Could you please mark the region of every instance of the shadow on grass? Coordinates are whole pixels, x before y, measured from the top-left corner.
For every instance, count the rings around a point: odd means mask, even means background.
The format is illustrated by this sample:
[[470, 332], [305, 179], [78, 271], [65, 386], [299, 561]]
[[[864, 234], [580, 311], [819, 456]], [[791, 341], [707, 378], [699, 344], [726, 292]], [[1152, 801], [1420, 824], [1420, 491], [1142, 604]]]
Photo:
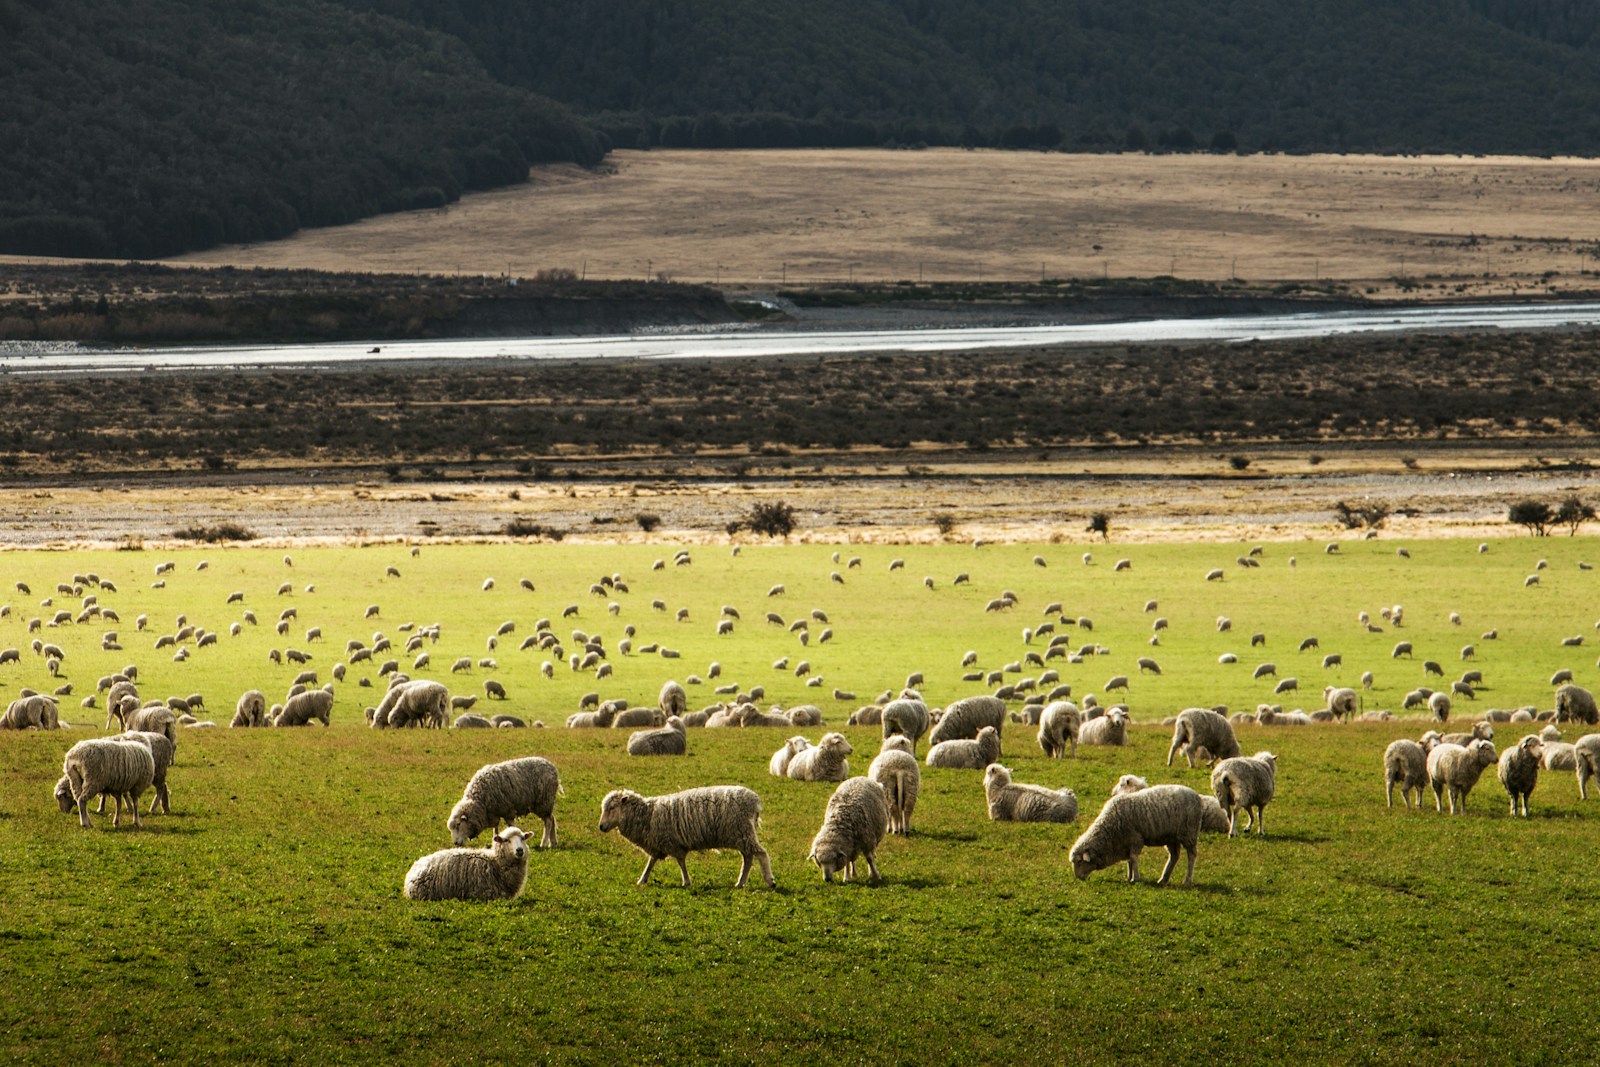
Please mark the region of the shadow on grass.
[[939, 841], [964, 842], [977, 842], [981, 836], [976, 832], [964, 830], [926, 830], [918, 829], [907, 835], [907, 839], [923, 838], [928, 840]]

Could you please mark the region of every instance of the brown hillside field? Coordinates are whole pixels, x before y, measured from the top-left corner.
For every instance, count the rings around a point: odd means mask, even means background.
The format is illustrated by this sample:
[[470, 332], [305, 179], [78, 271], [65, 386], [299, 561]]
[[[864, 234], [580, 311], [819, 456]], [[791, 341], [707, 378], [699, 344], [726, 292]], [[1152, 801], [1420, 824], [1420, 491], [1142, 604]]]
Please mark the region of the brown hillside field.
[[563, 166], [536, 169], [528, 185], [469, 196], [448, 208], [381, 217], [344, 227], [307, 231], [281, 242], [214, 250], [185, 257], [184, 262], [348, 270], [533, 274], [566, 268], [596, 278], [647, 278], [767, 286], [849, 281], [1030, 279], [1173, 275], [1185, 279], [1339, 283], [1372, 295], [1396, 294], [1398, 278], [1414, 282], [1410, 296], [1465, 297], [1593, 290], [1600, 274], [1600, 160], [1466, 157], [1091, 155], [943, 150], [618, 151], [600, 171]]

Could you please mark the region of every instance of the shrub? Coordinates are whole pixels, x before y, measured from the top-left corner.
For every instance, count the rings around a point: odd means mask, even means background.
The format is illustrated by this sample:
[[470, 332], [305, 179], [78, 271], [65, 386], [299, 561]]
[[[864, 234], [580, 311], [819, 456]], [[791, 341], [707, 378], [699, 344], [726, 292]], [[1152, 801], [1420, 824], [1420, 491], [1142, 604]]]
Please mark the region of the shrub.
[[1233, 470], [1242, 471], [1248, 468], [1251, 463], [1250, 457], [1239, 454], [1234, 454], [1229, 457], [1228, 461]]
[[1525, 526], [1533, 536], [1547, 536], [1549, 524], [1555, 519], [1555, 514], [1547, 503], [1530, 499], [1526, 499], [1512, 504], [1509, 508], [1507, 518], [1509, 522]]
[[1364, 527], [1373, 529], [1380, 528], [1390, 514], [1390, 505], [1380, 502], [1370, 502], [1359, 504], [1353, 504], [1347, 501], [1340, 501], [1335, 507], [1334, 520], [1346, 529], [1356, 529]]
[[503, 528], [503, 532], [506, 536], [523, 538], [542, 537], [552, 541], [561, 541], [564, 537], [565, 531], [525, 519], [518, 518], [508, 521]]
[[176, 530], [172, 534], [178, 539], [211, 543], [254, 540], [258, 536], [255, 532], [235, 522], [226, 522], [208, 526], [197, 525]]
[[794, 509], [784, 501], [756, 502], [742, 521], [742, 526], [761, 536], [787, 538], [793, 531], [796, 525]]
[[1574, 536], [1583, 522], [1596, 518], [1596, 510], [1591, 506], [1586, 504], [1575, 494], [1571, 494], [1561, 503], [1554, 516], [1554, 522], [1568, 527], [1570, 536]]
[[1087, 532], [1100, 535], [1104, 541], [1109, 542], [1110, 520], [1109, 515], [1104, 512], [1095, 512], [1091, 516], [1086, 528]]
[[952, 513], [944, 511], [933, 514], [931, 521], [941, 538], [950, 538], [956, 530], [957, 525], [955, 517]]
[[660, 516], [650, 513], [639, 513], [636, 517], [636, 521], [641, 530], [647, 533], [651, 532], [658, 527], [661, 521]]

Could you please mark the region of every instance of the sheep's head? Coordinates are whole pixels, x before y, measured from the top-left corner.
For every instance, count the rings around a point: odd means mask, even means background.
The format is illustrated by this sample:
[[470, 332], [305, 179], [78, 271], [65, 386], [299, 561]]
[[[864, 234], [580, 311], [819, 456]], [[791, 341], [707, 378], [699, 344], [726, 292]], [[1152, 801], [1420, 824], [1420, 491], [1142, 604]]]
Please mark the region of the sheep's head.
[[1102, 861], [1090, 847], [1080, 847], [1073, 850], [1070, 857], [1075, 877], [1079, 880], [1086, 880], [1091, 874], [1112, 864], [1116, 860]]
[[1147, 788], [1149, 784], [1146, 779], [1132, 774], [1124, 774], [1119, 779], [1111, 791], [1112, 796], [1134, 793]]
[[72, 790], [69, 778], [63, 775], [56, 784], [54, 794], [62, 813], [70, 813], [75, 809], [76, 803]]
[[1269, 751], [1263, 750], [1254, 754], [1252, 758], [1270, 763], [1275, 767], [1277, 755]]
[[643, 798], [638, 794], [630, 790], [613, 790], [604, 797], [602, 803], [602, 811], [599, 827], [600, 832], [605, 833], [619, 826], [628, 806], [633, 803], [641, 802]]
[[881, 751], [885, 752], [894, 751], [911, 754], [913, 749], [910, 739], [900, 734], [895, 734], [883, 739]]
[[1529, 734], [1520, 741], [1518, 746], [1524, 753], [1537, 759], [1542, 756], [1544, 745], [1543, 740], [1539, 735]]
[[526, 834], [517, 826], [511, 826], [493, 837], [493, 847], [496, 857], [504, 862], [520, 863], [526, 859], [528, 851], [526, 841]]
[[464, 798], [456, 804], [447, 820], [447, 828], [450, 832], [453, 844], [458, 847], [465, 845], [485, 828], [481, 815], [480, 804], [473, 798]]
[[843, 734], [833, 732], [824, 736], [821, 741], [820, 747], [831, 750], [842, 755], [847, 755], [853, 753], [853, 748]]
[[984, 784], [986, 791], [1001, 788], [1011, 783], [1011, 773], [1009, 769], [998, 763], [989, 763], [985, 770]]
[[845, 869], [853, 857], [846, 855], [845, 849], [837, 844], [825, 842], [819, 844], [814, 842], [812, 850], [808, 857], [808, 861], [813, 863], [823, 871], [825, 882], [831, 882], [834, 874]]
[[1492, 742], [1484, 739], [1477, 739], [1471, 742], [1469, 749], [1473, 756], [1476, 763], [1480, 766], [1487, 766], [1496, 762], [1497, 758], [1497, 752]]

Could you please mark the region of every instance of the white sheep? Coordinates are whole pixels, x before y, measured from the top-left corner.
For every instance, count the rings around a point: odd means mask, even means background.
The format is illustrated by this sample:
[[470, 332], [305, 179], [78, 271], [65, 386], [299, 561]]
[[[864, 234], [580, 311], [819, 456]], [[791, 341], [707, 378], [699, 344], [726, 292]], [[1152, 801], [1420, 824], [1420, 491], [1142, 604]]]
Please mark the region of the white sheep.
[[275, 705], [272, 720], [273, 727], [291, 727], [308, 725], [312, 720], [320, 721], [326, 728], [329, 724], [335, 695], [328, 689], [312, 689], [288, 698], [281, 707]]
[[1577, 740], [1573, 745], [1574, 765], [1581, 799], [1587, 799], [1587, 781], [1600, 775], [1600, 734], [1587, 734]]
[[1497, 754], [1492, 742], [1480, 739], [1467, 746], [1440, 743], [1428, 753], [1427, 767], [1431, 786], [1436, 798], [1436, 810], [1444, 812], [1444, 795], [1448, 791], [1451, 814], [1465, 813], [1467, 796], [1480, 777], [1483, 770], [1496, 762]]
[[520, 828], [513, 826], [495, 835], [490, 845], [484, 849], [456, 848], [442, 850], [419, 858], [408, 871], [404, 884], [404, 897], [414, 900], [492, 900], [513, 898], [521, 892], [526, 880], [529, 852], [525, 835]]
[[469, 780], [460, 799], [452, 810], [446, 824], [455, 846], [465, 845], [485, 829], [499, 827], [501, 820], [509, 824], [522, 815], [533, 814], [542, 819], [543, 829], [540, 847], [549, 848], [557, 844], [554, 811], [557, 796], [563, 792], [556, 766], [543, 757], [524, 757], [482, 766]]
[[1057, 700], [1045, 706], [1039, 717], [1038, 744], [1048, 758], [1059, 758], [1065, 753], [1074, 757], [1079, 738], [1080, 726], [1080, 710], [1069, 701]]
[[[1230, 830], [1231, 820], [1213, 795], [1201, 794], [1200, 798], [1202, 809], [1201, 831], [1226, 834]], [[1130, 774], [1123, 774], [1110, 791], [1112, 796], [1136, 792], [1149, 788], [1149, 783], [1146, 779]]]
[[1181, 751], [1190, 767], [1194, 767], [1197, 756], [1213, 764], [1218, 760], [1239, 756], [1240, 750], [1231, 724], [1223, 714], [1204, 708], [1189, 708], [1179, 713], [1174, 724], [1174, 731], [1166, 765], [1171, 766], [1174, 756]]
[[922, 700], [903, 697], [892, 701], [883, 707], [880, 716], [881, 733], [883, 738], [899, 735], [907, 737], [914, 753], [919, 739], [928, 732], [930, 716], [926, 705]]
[[687, 695], [683, 686], [676, 681], [670, 679], [663, 684], [658, 697], [658, 705], [664, 716], [683, 716], [687, 710]]
[[904, 835], [909, 834], [911, 819], [920, 789], [920, 767], [909, 740], [902, 735], [895, 735], [884, 739], [880, 753], [870, 764], [867, 776], [883, 787], [889, 806], [889, 832]]
[[853, 752], [853, 748], [842, 733], [831, 732], [824, 735], [818, 744], [795, 753], [787, 766], [787, 778], [804, 781], [843, 781], [849, 777], [849, 768], [847, 756]]
[[139, 797], [154, 783], [155, 761], [151, 749], [147, 745], [108, 738], [92, 738], [77, 743], [66, 753], [63, 763], [63, 776], [54, 789], [62, 813], [70, 813], [76, 806], [82, 828], [92, 827], [87, 810], [88, 801], [95, 796], [110, 795], [116, 803], [113, 826], [119, 825], [124, 801], [132, 811], [135, 827], [141, 827], [138, 810]]
[[998, 763], [990, 763], [986, 769], [984, 783], [988, 815], [991, 820], [1005, 821], [1068, 823], [1076, 820], [1078, 813], [1077, 795], [1070, 789], [1053, 790], [1042, 786], [1012, 782], [1011, 770]]
[[1542, 742], [1537, 734], [1529, 734], [1522, 738], [1517, 745], [1508, 748], [1498, 759], [1497, 777], [1509, 796], [1511, 816], [1517, 816], [1520, 801], [1521, 815], [1526, 819], [1528, 798], [1536, 785], [1542, 756]]
[[668, 718], [665, 725], [657, 729], [637, 731], [630, 736], [627, 745], [627, 753], [634, 756], [685, 755], [687, 748], [685, 725], [679, 716], [674, 715]]
[[231, 727], [258, 727], [266, 725], [267, 703], [265, 695], [259, 690], [249, 689], [241, 695], [236, 705], [236, 713], [230, 724]]
[[1434, 692], [1427, 699], [1427, 706], [1434, 721], [1441, 723], [1447, 721], [1451, 708], [1451, 701], [1448, 694], [1441, 692]]
[[670, 855], [679, 865], [684, 888], [691, 884], [685, 860], [690, 851], [727, 848], [739, 851], [743, 860], [735, 888], [744, 887], [753, 860], [758, 862], [766, 885], [775, 886], [768, 855], [757, 839], [761, 810], [760, 796], [742, 785], [697, 787], [668, 795], [646, 797], [629, 790], [614, 790], [604, 797], [599, 828], [602, 833], [615, 829], [647, 855], [647, 864], [636, 884], [645, 885], [656, 862]]
[[1213, 795], [1229, 817], [1229, 837], [1235, 837], [1237, 813], [1242, 809], [1246, 816], [1246, 832], [1253, 826], [1257, 835], [1264, 835], [1264, 807], [1272, 800], [1275, 793], [1276, 755], [1268, 751], [1261, 751], [1250, 757], [1239, 756], [1221, 760], [1213, 769], [1211, 778]]
[[932, 746], [927, 754], [926, 762], [929, 767], [957, 769], [982, 770], [1000, 758], [1001, 744], [998, 732], [992, 726], [986, 726], [979, 730], [977, 739], [960, 738], [941, 742]]
[[1403, 800], [1409, 811], [1412, 807], [1411, 792], [1415, 790], [1417, 808], [1421, 807], [1424, 787], [1430, 785], [1427, 767], [1427, 750], [1421, 743], [1408, 739], [1397, 739], [1387, 746], [1383, 759], [1385, 785], [1387, 806], [1392, 808], [1393, 789], [1397, 784], [1401, 788]]
[[869, 777], [854, 777], [840, 783], [828, 801], [822, 826], [814, 838], [807, 859], [823, 870], [825, 882], [831, 882], [834, 872], [842, 872], [842, 880], [848, 881], [854, 876], [856, 856], [863, 856], [867, 862], [872, 882], [882, 881], [875, 861], [876, 851], [887, 831], [889, 820], [889, 804], [884, 788]]
[[802, 736], [795, 736], [788, 739], [783, 746], [776, 751], [769, 761], [769, 772], [773, 777], [786, 778], [788, 766], [794, 755], [812, 746], [809, 740]]
[[1006, 718], [1005, 702], [987, 694], [960, 699], [947, 706], [929, 734], [931, 744], [936, 745], [945, 741], [964, 738], [975, 739], [983, 726], [992, 726], [998, 735], [1003, 733], [1003, 725]]
[[370, 722], [371, 728], [442, 727], [449, 721], [451, 698], [446, 686], [438, 682], [418, 679], [392, 685], [381, 700]]
[[52, 697], [42, 694], [33, 694], [20, 697], [9, 704], [5, 713], [0, 718], [0, 729], [24, 730], [29, 729], [54, 729], [59, 723], [57, 704]]
[[[172, 739], [163, 734], [143, 731], [125, 733], [112, 739], [142, 745], [150, 749], [154, 762], [152, 802], [146, 814], [154, 814], [158, 804], [163, 814], [170, 814], [170, 797], [167, 781], [167, 774], [175, 759], [176, 746]], [[104, 811], [105, 797], [102, 793], [97, 814]]]
[[1182, 850], [1187, 854], [1188, 864], [1184, 885], [1192, 885], [1198, 838], [1202, 822], [1201, 795], [1183, 785], [1157, 785], [1136, 792], [1111, 796], [1093, 822], [1072, 847], [1070, 857], [1076, 878], [1085, 880], [1094, 872], [1126, 860], [1128, 882], [1138, 881], [1138, 855], [1147, 844], [1165, 846], [1170, 856], [1157, 885], [1167, 885]]
[[1589, 689], [1573, 684], [1564, 684], [1555, 691], [1555, 718], [1556, 722], [1567, 721], [1575, 721], [1593, 725], [1600, 722], [1600, 708], [1597, 708], [1595, 697]]
[[1353, 720], [1359, 713], [1359, 696], [1353, 688], [1328, 686], [1324, 690], [1323, 695], [1326, 706], [1339, 721]]
[[1083, 745], [1099, 745], [1119, 746], [1127, 744], [1126, 730], [1129, 719], [1127, 712], [1118, 707], [1114, 707], [1103, 715], [1092, 718], [1080, 726], [1079, 743]]

